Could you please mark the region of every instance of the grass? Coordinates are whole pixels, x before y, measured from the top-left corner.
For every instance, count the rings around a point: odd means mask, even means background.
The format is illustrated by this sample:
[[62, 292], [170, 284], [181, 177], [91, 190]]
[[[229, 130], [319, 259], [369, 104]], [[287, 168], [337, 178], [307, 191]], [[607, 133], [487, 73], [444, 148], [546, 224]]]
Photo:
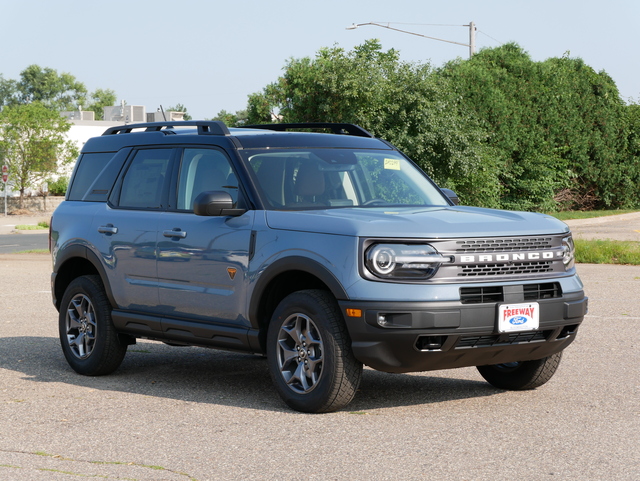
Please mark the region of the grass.
[[47, 229], [49, 228], [49, 224], [45, 221], [41, 221], [36, 225], [26, 224], [28, 225], [17, 225], [16, 224], [15, 229], [20, 230], [38, 230]]
[[577, 263], [609, 264], [640, 265], [640, 243], [632, 241], [592, 240], [574, 239], [576, 250], [576, 259]]
[[611, 210], [589, 211], [569, 211], [549, 213], [548, 214], [560, 220], [582, 219], [615, 215], [625, 214], [629, 213], [638, 212], [638, 209], [622, 209], [620, 210]]

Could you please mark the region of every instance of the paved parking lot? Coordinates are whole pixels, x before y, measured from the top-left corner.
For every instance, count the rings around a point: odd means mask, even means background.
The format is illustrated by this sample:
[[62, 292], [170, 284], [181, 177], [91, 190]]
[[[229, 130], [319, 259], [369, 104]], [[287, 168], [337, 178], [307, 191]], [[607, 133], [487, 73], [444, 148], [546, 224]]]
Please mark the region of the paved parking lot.
[[504, 392], [485, 384], [473, 368], [416, 374], [384, 374], [366, 369], [358, 396], [345, 411], [322, 415], [306, 415], [287, 410], [271, 386], [264, 358], [197, 348], [176, 348], [144, 341], [132, 346], [121, 368], [111, 376], [96, 378], [78, 376], [66, 365], [57, 340], [57, 313], [51, 305], [49, 287], [50, 262], [47, 255], [0, 255], [0, 480], [69, 480], [90, 477], [134, 480], [325, 479], [564, 480], [639, 480], [640, 472], [640, 267], [579, 265], [590, 299], [590, 311], [575, 343], [568, 348], [558, 373], [546, 386], [532, 392]]
[[640, 241], [640, 212], [634, 212], [632, 213], [584, 219], [577, 219], [566, 221], [576, 238], [589, 240], [592, 239], [606, 239], [626, 241]]

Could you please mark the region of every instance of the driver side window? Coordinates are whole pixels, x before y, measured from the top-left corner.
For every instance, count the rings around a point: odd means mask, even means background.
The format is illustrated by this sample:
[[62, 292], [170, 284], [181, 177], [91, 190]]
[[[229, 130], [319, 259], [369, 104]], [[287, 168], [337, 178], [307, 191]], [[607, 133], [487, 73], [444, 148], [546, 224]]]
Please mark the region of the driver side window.
[[207, 191], [224, 191], [229, 193], [236, 205], [238, 197], [238, 184], [236, 176], [226, 155], [220, 151], [213, 149], [184, 149], [180, 169], [177, 196], [177, 209], [192, 211], [195, 199], [201, 193]]

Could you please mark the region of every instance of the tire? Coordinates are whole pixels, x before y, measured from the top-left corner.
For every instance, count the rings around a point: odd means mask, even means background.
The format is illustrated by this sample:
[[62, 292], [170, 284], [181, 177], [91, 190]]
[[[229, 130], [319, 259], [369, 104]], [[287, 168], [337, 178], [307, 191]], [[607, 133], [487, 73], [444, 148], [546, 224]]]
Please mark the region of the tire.
[[534, 389], [546, 383], [555, 373], [560, 363], [562, 356], [562, 351], [548, 357], [538, 360], [509, 363], [493, 365], [479, 366], [477, 368], [479, 372], [485, 380], [494, 386], [500, 389], [513, 390], [529, 390]]
[[274, 313], [269, 326], [267, 338], [267, 359], [270, 373], [277, 390], [284, 402], [294, 410], [310, 413], [320, 413], [336, 411], [348, 405], [354, 397], [362, 375], [362, 363], [356, 360], [351, 349], [351, 342], [342, 316], [336, 301], [328, 292], [321, 290], [304, 290], [291, 294], [281, 301]]
[[77, 277], [68, 286], [63, 296], [59, 316], [59, 330], [61, 346], [66, 359], [70, 366], [79, 374], [90, 376], [96, 376], [110, 374], [119, 367], [127, 351], [127, 343], [121, 341], [114, 327], [111, 317], [111, 308], [105, 293], [103, 284], [99, 276], [93, 275]]

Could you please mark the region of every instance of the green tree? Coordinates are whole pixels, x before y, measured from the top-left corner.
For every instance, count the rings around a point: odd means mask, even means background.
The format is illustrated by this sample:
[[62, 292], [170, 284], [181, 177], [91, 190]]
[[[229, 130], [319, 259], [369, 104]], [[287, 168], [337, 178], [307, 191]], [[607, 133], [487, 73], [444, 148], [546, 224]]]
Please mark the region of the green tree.
[[4, 79], [0, 73], [0, 109], [6, 105], [12, 105], [17, 103], [17, 81], [9, 79]]
[[57, 196], [64, 196], [68, 188], [69, 178], [70, 177], [62, 176], [55, 180], [50, 179], [46, 179], [48, 186], [48, 190], [50, 195]]
[[239, 110], [234, 113], [228, 112], [225, 110], [221, 110], [216, 116], [210, 119], [224, 122], [227, 126], [232, 127], [237, 127], [243, 125], [247, 123], [248, 114], [247, 110]]
[[456, 189], [465, 202], [479, 205], [496, 206], [499, 200], [500, 188], [490, 151], [483, 142], [486, 135], [444, 77], [433, 75], [433, 70], [429, 64], [402, 62], [396, 50], [383, 51], [378, 40], [370, 40], [348, 52], [338, 47], [320, 49], [315, 58], [290, 59], [285, 66], [283, 76], [260, 92], [250, 96], [248, 104], [248, 123], [270, 122], [273, 118], [288, 122], [344, 122], [355, 123], [395, 144], [415, 161], [441, 185]]
[[46, 107], [38, 101], [26, 105], [6, 106], [0, 113], [0, 148], [4, 162], [9, 166], [10, 180], [13, 186], [20, 191], [20, 207], [23, 206], [24, 193], [27, 188], [35, 187], [52, 174], [57, 172], [58, 166], [70, 163], [77, 155], [77, 149], [71, 141], [66, 140], [65, 133], [70, 129], [70, 124], [56, 112]]
[[247, 124], [257, 124], [270, 123], [279, 118], [278, 110], [278, 106], [285, 100], [281, 98], [284, 94], [279, 90], [279, 81], [265, 87], [262, 92], [253, 93], [248, 96], [247, 115]]
[[117, 98], [115, 92], [109, 89], [97, 89], [88, 96], [86, 86], [69, 73], [59, 73], [54, 69], [33, 64], [29, 66], [21, 72], [19, 80], [5, 79], [0, 74], [0, 109], [4, 106], [26, 104], [33, 102], [38, 102], [51, 109], [58, 111], [69, 111], [81, 109], [91, 110], [95, 112], [97, 121], [103, 118], [103, 107], [115, 104]]
[[58, 74], [56, 70], [51, 68], [43, 68], [34, 64], [22, 71], [17, 86], [20, 103], [40, 102], [51, 109], [62, 111], [76, 110], [86, 104], [87, 90], [84, 84], [76, 80], [74, 76], [68, 73]]
[[84, 109], [95, 112], [95, 120], [103, 120], [104, 116], [104, 112], [103, 107], [116, 105], [117, 98], [116, 94], [113, 90], [109, 89], [97, 89], [90, 95], [92, 102]]
[[548, 211], [563, 208], [618, 207], [637, 197], [628, 179], [634, 175], [629, 169], [624, 107], [614, 82], [603, 72], [597, 73], [581, 60], [565, 56], [536, 63], [518, 44], [510, 43], [497, 48], [483, 50], [469, 60], [449, 62], [437, 74], [450, 80], [452, 85], [485, 128], [488, 135], [486, 144], [493, 152], [500, 167], [499, 178], [503, 186], [502, 207], [515, 209]]
[[637, 105], [625, 106], [612, 79], [604, 71], [596, 72], [579, 58], [562, 57], [536, 62], [516, 43], [483, 50], [468, 60], [455, 60], [433, 70], [429, 64], [401, 62], [397, 50], [382, 51], [377, 41], [370, 40], [348, 52], [338, 47], [320, 49], [315, 58], [289, 59], [279, 79], [248, 98], [247, 123], [283, 122], [349, 122], [359, 124], [374, 134], [392, 142], [412, 158], [441, 185], [457, 190], [464, 203], [510, 209], [547, 211], [570, 208], [632, 207], [640, 205], [640, 112]]

